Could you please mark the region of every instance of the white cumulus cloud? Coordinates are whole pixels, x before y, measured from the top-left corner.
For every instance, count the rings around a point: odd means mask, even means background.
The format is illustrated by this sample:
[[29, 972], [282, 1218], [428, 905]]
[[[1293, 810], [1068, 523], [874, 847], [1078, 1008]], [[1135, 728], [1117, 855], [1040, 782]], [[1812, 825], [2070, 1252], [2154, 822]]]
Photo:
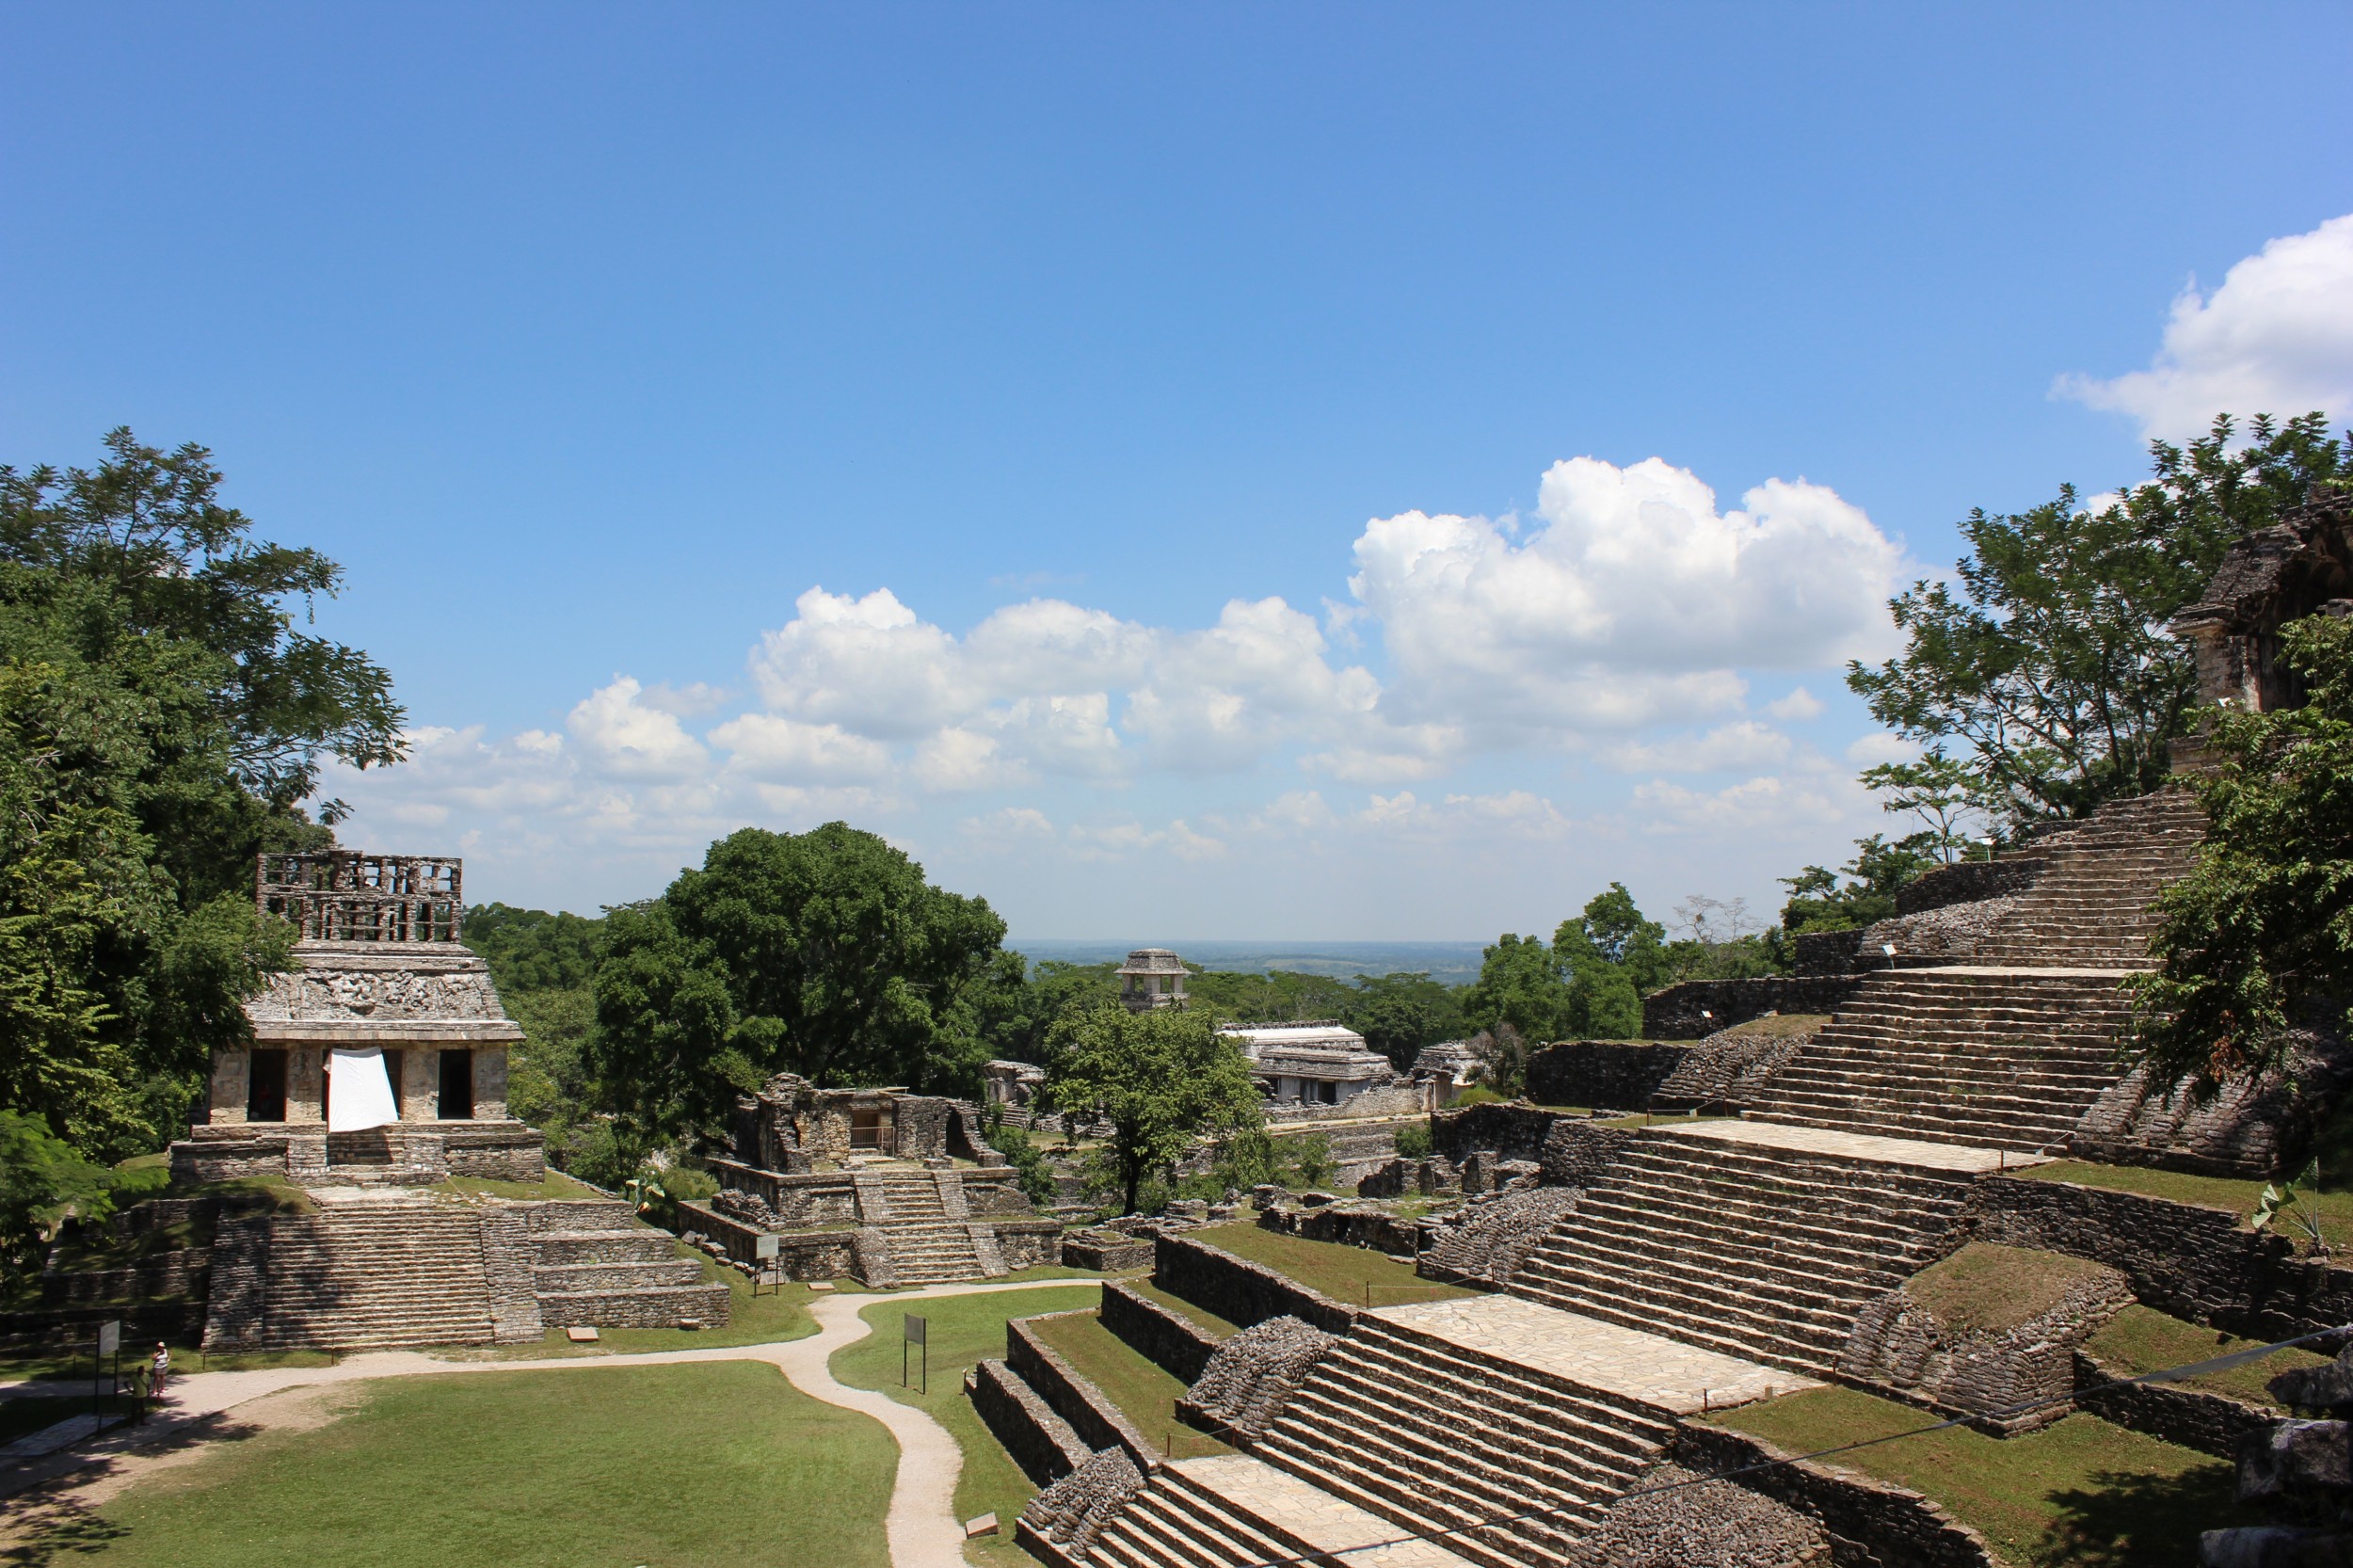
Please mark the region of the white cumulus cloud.
[[641, 702], [642, 684], [632, 678], [618, 677], [577, 704], [568, 716], [568, 727], [585, 753], [614, 776], [660, 780], [683, 779], [701, 772], [709, 760], [702, 744], [687, 734], [676, 714]]
[[1824, 486], [1775, 479], [1748, 490], [1738, 510], [1719, 512], [1713, 490], [1691, 473], [1655, 457], [1624, 469], [1583, 456], [1557, 464], [1544, 476], [1534, 524], [1515, 533], [1489, 519], [1407, 513], [1369, 523], [1356, 543], [1353, 591], [1379, 623], [1397, 672], [1391, 695], [1404, 717], [1472, 719], [1491, 741], [1510, 729], [1622, 728], [1735, 709], [1745, 690], [1739, 668], [1804, 669], [1878, 651], [1889, 633], [1886, 601], [1901, 554], [1863, 512]]
[[2321, 408], [2339, 420], [2353, 416], [2353, 214], [2329, 219], [2312, 232], [2270, 240], [2259, 252], [2236, 263], [2210, 296], [2189, 285], [2173, 302], [2158, 353], [2149, 368], [2105, 380], [2075, 375], [2059, 376], [2054, 393], [2135, 417], [2147, 436], [2178, 441], [2203, 434], [2216, 414], [2292, 416]]

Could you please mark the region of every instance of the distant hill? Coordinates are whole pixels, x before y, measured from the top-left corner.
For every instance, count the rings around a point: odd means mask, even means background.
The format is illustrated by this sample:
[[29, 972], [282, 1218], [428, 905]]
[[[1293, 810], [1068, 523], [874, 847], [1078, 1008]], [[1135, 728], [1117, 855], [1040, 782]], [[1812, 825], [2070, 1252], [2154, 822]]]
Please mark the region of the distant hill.
[[1160, 938], [1114, 941], [1007, 938], [1006, 945], [1035, 962], [1051, 959], [1081, 964], [1123, 959], [1128, 952], [1141, 947], [1168, 947], [1189, 961], [1210, 969], [1261, 973], [1276, 969], [1345, 978], [1360, 973], [1427, 972], [1432, 979], [1449, 984], [1465, 984], [1478, 978], [1483, 945], [1478, 942], [1247, 942]]

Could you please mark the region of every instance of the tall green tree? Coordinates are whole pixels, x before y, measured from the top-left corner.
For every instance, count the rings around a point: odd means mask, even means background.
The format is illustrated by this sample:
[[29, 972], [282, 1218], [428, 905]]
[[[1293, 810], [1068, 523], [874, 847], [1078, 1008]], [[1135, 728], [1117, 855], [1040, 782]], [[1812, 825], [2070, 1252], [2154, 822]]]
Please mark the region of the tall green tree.
[[744, 828], [712, 845], [701, 869], [686, 871], [656, 900], [612, 910], [595, 976], [599, 1027], [590, 1045], [596, 1075], [613, 1107], [661, 1137], [715, 1131], [735, 1097], [778, 1072], [794, 1072], [824, 1086], [892, 1083], [970, 1095], [988, 1051], [982, 1022], [1000, 991], [1020, 983], [1020, 958], [1000, 949], [1005, 925], [983, 899], [963, 897], [927, 884], [920, 866], [877, 836], [835, 822], [800, 835]]
[[1539, 936], [1505, 934], [1483, 951], [1481, 973], [1464, 995], [1464, 1013], [1468, 1023], [1491, 1032], [1507, 1023], [1530, 1041], [1553, 1041], [1576, 1033], [1574, 1001], [1567, 975], [1552, 949]]
[[243, 1036], [242, 1000], [288, 958], [292, 932], [254, 915], [250, 884], [255, 853], [332, 841], [304, 809], [330, 756], [360, 768], [394, 761], [404, 749], [389, 676], [363, 654], [299, 629], [296, 609], [340, 587], [340, 568], [317, 552], [256, 540], [249, 519], [218, 500], [220, 475], [200, 446], [162, 453], [118, 429], [95, 469], [0, 468], [0, 1107], [35, 1114], [86, 1154], [107, 1160], [158, 1144], [196, 1091], [209, 1050]]
[[1124, 1213], [1135, 1213], [1143, 1182], [1171, 1165], [1198, 1136], [1229, 1137], [1263, 1127], [1262, 1100], [1239, 1044], [1218, 1033], [1210, 1015], [1187, 1009], [1157, 1009], [1132, 1015], [1114, 1003], [1074, 1009], [1057, 1022], [1047, 1092], [1054, 1108], [1076, 1117], [1103, 1120], [1112, 1128], [1106, 1150], [1121, 1188]]
[[[2196, 687], [2189, 651], [2165, 633], [2167, 619], [2197, 597], [2233, 541], [2305, 499], [2312, 486], [2353, 474], [2353, 454], [2316, 412], [2276, 426], [2267, 417], [2252, 421], [2242, 443], [2227, 417], [2185, 448], [2153, 442], [2153, 478], [2094, 514], [2069, 486], [2048, 504], [2016, 515], [1975, 511], [1961, 526], [1970, 547], [1954, 582], [1920, 582], [1890, 602], [1905, 648], [1880, 667], [1850, 664], [1847, 680], [1879, 721], [1967, 769], [1965, 802], [2012, 829], [2045, 819], [2085, 816], [2105, 799], [2154, 790], [2168, 775], [2168, 743], [2189, 726]], [[1871, 781], [1900, 790], [1953, 783], [1898, 771]]]
[[1358, 974], [1339, 1016], [1365, 1038], [1369, 1048], [1385, 1056], [1398, 1069], [1406, 1069], [1422, 1048], [1461, 1037], [1467, 1032], [1459, 990], [1431, 979], [1427, 972], [1400, 972], [1373, 976]]
[[2151, 946], [2158, 968], [2137, 979], [2134, 1048], [2159, 1082], [2189, 1078], [2209, 1093], [2229, 1075], [2281, 1065], [2296, 1026], [2313, 1022], [2344, 1029], [2353, 994], [2353, 621], [2312, 616], [2282, 629], [2281, 656], [2311, 681], [2306, 707], [2270, 713], [2222, 715], [2210, 738], [2217, 769], [2195, 782], [2212, 824], [2190, 874], [2159, 896], [2160, 925]]
[[1876, 833], [1857, 841], [1855, 857], [1841, 869], [1848, 879], [1842, 884], [1837, 873], [1819, 866], [1806, 866], [1795, 876], [1780, 879], [1791, 893], [1782, 912], [1783, 929], [1789, 935], [1845, 930], [1869, 925], [1896, 914], [1897, 892], [1903, 886], [1938, 862], [1930, 845], [1919, 835], [1891, 844]]

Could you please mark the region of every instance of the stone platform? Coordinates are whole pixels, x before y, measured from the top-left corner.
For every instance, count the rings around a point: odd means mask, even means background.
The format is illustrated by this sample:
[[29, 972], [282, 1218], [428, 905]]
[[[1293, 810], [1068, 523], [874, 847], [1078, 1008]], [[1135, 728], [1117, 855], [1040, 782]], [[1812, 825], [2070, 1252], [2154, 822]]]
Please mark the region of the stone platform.
[[1477, 1353], [1678, 1415], [1768, 1399], [1822, 1385], [1814, 1379], [1513, 1296], [1489, 1295], [1375, 1309], [1370, 1315]]
[[1853, 1133], [1806, 1126], [1728, 1119], [1703, 1119], [1659, 1124], [1648, 1130], [1673, 1136], [1719, 1139], [1727, 1143], [1830, 1155], [1844, 1159], [1976, 1175], [2047, 1162], [2044, 1158], [1963, 1144]]
[[1251, 1458], [1236, 1455], [1176, 1462], [1173, 1466], [1193, 1489], [1212, 1495], [1229, 1508], [1314, 1553], [1341, 1558], [1353, 1568], [1473, 1568], [1469, 1562], [1433, 1541], [1400, 1540], [1400, 1527], [1317, 1488], [1299, 1478]]

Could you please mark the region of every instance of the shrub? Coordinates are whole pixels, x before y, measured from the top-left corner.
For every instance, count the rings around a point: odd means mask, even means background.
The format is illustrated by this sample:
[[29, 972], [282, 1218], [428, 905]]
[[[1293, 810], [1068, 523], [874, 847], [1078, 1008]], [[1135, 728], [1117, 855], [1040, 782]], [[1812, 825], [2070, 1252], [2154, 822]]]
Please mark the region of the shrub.
[[1433, 1151], [1433, 1140], [1432, 1128], [1427, 1122], [1417, 1122], [1400, 1128], [1395, 1137], [1396, 1153], [1399, 1157], [1410, 1160], [1427, 1159]]

